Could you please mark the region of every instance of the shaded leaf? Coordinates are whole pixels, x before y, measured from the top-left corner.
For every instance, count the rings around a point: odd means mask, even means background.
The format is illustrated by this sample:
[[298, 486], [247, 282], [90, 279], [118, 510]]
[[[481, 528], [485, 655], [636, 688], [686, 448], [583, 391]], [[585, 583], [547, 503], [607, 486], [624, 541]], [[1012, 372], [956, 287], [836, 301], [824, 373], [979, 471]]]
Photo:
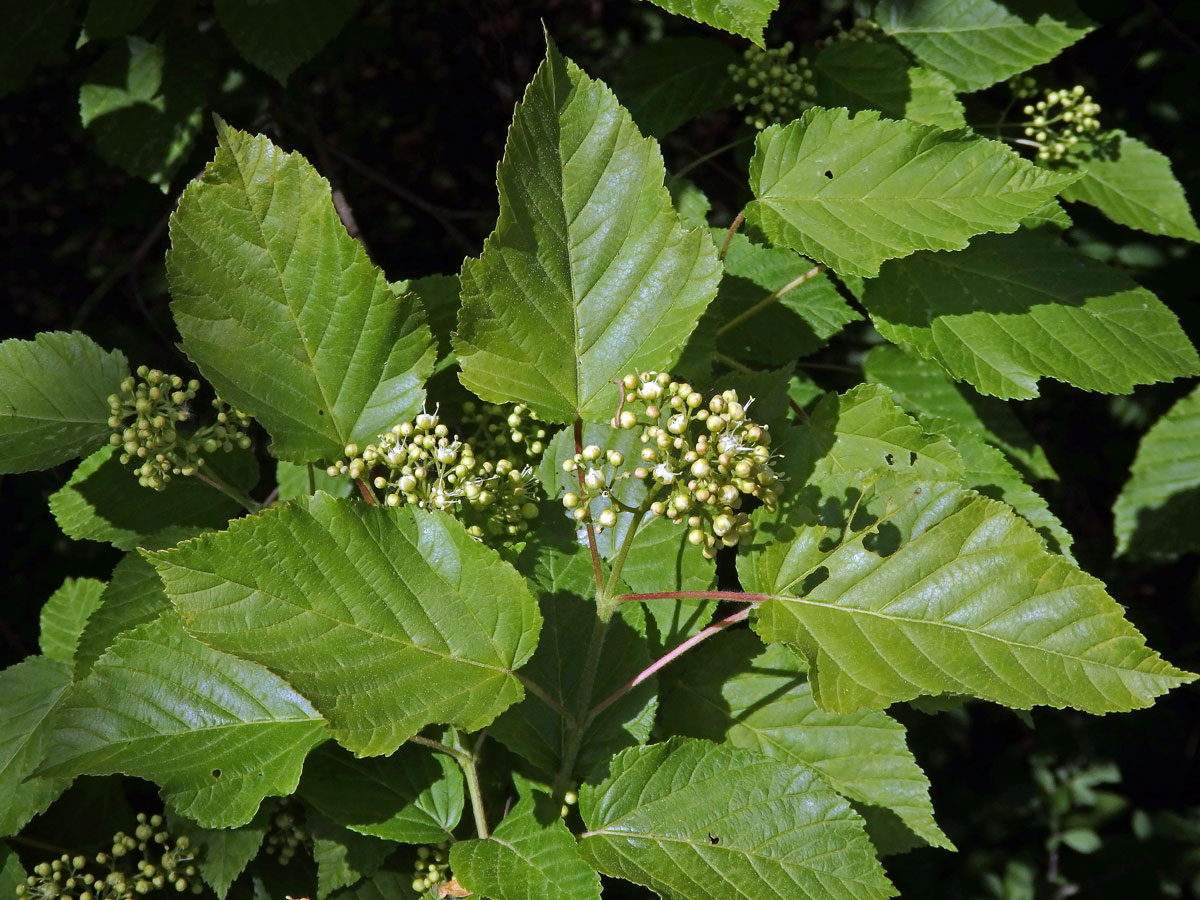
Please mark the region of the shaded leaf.
[[575, 838], [561, 820], [558, 806], [545, 795], [536, 793], [520, 800], [488, 838], [456, 842], [451, 848], [450, 863], [455, 877], [464, 889], [482, 896], [507, 900], [600, 900], [600, 879], [596, 872], [580, 857]]
[[104, 582], [90, 578], [67, 578], [43, 606], [41, 611], [39, 645], [44, 656], [72, 666], [81, 634], [89, 618], [100, 605], [100, 598], [106, 586]]
[[579, 844], [582, 855], [602, 872], [648, 886], [667, 900], [757, 900], [801, 897], [866, 900], [896, 895], [876, 859], [860, 818], [811, 768], [798, 768], [754, 752], [689, 739], [675, 738], [665, 743], [630, 749], [614, 759], [610, 777], [598, 785], [584, 785], [579, 806], [588, 829]]
[[972, 236], [987, 231], [1014, 232], [1023, 217], [1040, 208], [1076, 176], [1053, 173], [1025, 161], [1005, 145], [960, 131], [948, 131], [907, 121], [885, 120], [869, 109], [851, 117], [846, 110], [812, 108], [788, 126], [771, 126], [759, 135], [750, 167], [750, 184], [756, 199], [745, 208], [749, 221], [760, 228], [773, 243], [788, 246], [834, 268], [839, 274], [876, 276], [883, 261], [922, 250], [954, 250], [964, 248]]
[[93, 40], [106, 40], [126, 35], [138, 27], [154, 6], [157, 0], [89, 0], [87, 12], [79, 42], [80, 45]]
[[691, 119], [733, 104], [734, 87], [729, 77], [729, 66], [739, 62], [738, 54], [721, 42], [704, 38], [667, 38], [635, 48], [623, 63], [613, 89], [641, 132], [660, 139]]
[[313, 838], [313, 856], [317, 866], [317, 899], [322, 900], [340, 888], [351, 886], [374, 873], [395, 848], [395, 844], [348, 830], [325, 818], [317, 817], [309, 825]]
[[0, 343], [0, 473], [15, 473], [47, 468], [92, 451], [108, 440], [110, 410], [107, 398], [129, 373], [128, 361], [120, 351], [106, 351], [81, 332], [48, 332], [37, 335], [33, 341], [11, 339]]
[[170, 831], [178, 836], [187, 835], [198, 859], [196, 865], [205, 883], [209, 885], [220, 900], [225, 900], [231, 886], [252, 859], [257, 856], [264, 839], [271, 826], [273, 807], [265, 803], [250, 822], [237, 828], [221, 829], [206, 829], [191, 821], [173, 816], [169, 818]]
[[[263, 136], [253, 136], [219, 123], [219, 150], [202, 177], [189, 185], [171, 219], [167, 269], [173, 297], [172, 310], [182, 338], [182, 347], [224, 400], [254, 416], [272, 436], [273, 455], [296, 463], [339, 458], [348, 442], [367, 443], [393, 424], [408, 419], [424, 400], [422, 384], [432, 369], [435, 352], [420, 304], [411, 298], [396, 299], [382, 272], [370, 262], [361, 244], [347, 234], [331, 202], [329, 184], [298, 153], [285, 153]], [[278, 15], [275, 3], [256, 7]]]
[[6, 843], [0, 842], [0, 893], [4, 896], [14, 896], [18, 885], [24, 885], [27, 874], [16, 852], [11, 849]]
[[607, 86], [592, 80], [549, 44], [546, 58], [517, 108], [498, 173], [501, 216], [479, 259], [466, 259], [462, 272], [462, 305], [454, 347], [460, 363], [462, 383], [487, 401], [525, 403], [546, 422], [604, 421], [612, 417], [615, 394], [612, 381], [628, 372], [663, 368], [678, 351], [716, 291], [721, 269], [712, 240], [704, 230], [684, 231], [665, 188], [662, 157], [653, 139], [643, 138]]
[[436, 372], [440, 370], [454, 359], [452, 350], [451, 339], [455, 327], [460, 306], [460, 283], [457, 275], [432, 275], [394, 283], [390, 286], [399, 298], [407, 294], [416, 295], [425, 311], [429, 326], [438, 346]]
[[339, 32], [358, 6], [357, 0], [215, 0], [215, 11], [219, 22], [240, 54], [250, 62], [283, 84], [298, 66], [312, 58]]
[[1070, 162], [1082, 172], [1082, 177], [1063, 192], [1064, 200], [1087, 203], [1098, 208], [1115, 222], [1150, 233], [1200, 242], [1200, 233], [1182, 187], [1174, 175], [1168, 158], [1136, 139], [1118, 131], [1096, 137], [1091, 143], [1080, 143], [1070, 157]]
[[178, 616], [171, 612], [120, 637], [60, 705], [54, 719], [53, 742], [43, 766], [43, 774], [108, 774], [118, 772], [148, 779], [159, 785], [165, 802], [181, 814], [209, 828], [237, 826], [249, 822], [265, 795], [289, 795], [296, 787], [305, 754], [327, 735], [325, 722], [304, 697], [260, 665], [213, 650], [185, 633]]
[[[308, 466], [278, 460], [276, 467], [276, 479], [279, 489], [278, 501], [283, 502], [296, 498], [309, 495]], [[324, 467], [314, 465], [313, 478], [316, 490], [325, 492], [336, 497], [350, 497], [353, 491], [353, 484], [349, 478], [342, 476], [330, 477]]]
[[924, 253], [887, 264], [878, 279], [868, 282], [862, 299], [881, 335], [943, 365], [953, 378], [969, 381], [982, 393], [1005, 398], [1028, 399], [1039, 395], [1038, 378], [1049, 377], [1089, 390], [1127, 394], [1136, 385], [1200, 373], [1200, 360], [1174, 315], [1158, 298], [1120, 272], [1071, 249], [1053, 233], [1021, 231], [1011, 235], [984, 235], [972, 241], [969, 248], [956, 254]]
[[939, 73], [913, 65], [901, 50], [892, 44], [837, 41], [829, 44], [817, 54], [813, 62], [818, 104], [827, 107], [845, 107], [852, 112], [872, 108], [893, 119], [908, 119], [923, 124], [949, 129], [966, 126], [964, 108], [955, 94], [954, 85]]
[[435, 844], [448, 839], [461, 818], [464, 807], [464, 780], [458, 765], [448, 757], [408, 743], [387, 757], [358, 759], [330, 742], [309, 755], [299, 789], [300, 796], [329, 819], [356, 832], [398, 842]]
[[1200, 497], [1200, 388], [1196, 388], [1172, 406], [1142, 438], [1127, 481], [1114, 505], [1114, 529], [1117, 540], [1117, 552], [1138, 559], [1168, 559], [1183, 553], [1200, 550], [1200, 524], [1197, 520]]
[[[168, 546], [199, 529], [222, 527], [242, 509], [238, 502], [195, 477], [176, 476], [160, 491], [140, 487], [130, 465], [120, 463], [118, 448], [106, 445], [81, 462], [64, 486], [50, 497], [50, 509], [64, 534], [76, 540], [103, 541], [125, 551], [140, 546]], [[251, 451], [235, 451], [227, 455], [219, 452], [206, 460], [206, 465], [239, 489], [247, 491], [255, 486], [259, 475], [256, 459]]]
[[54, 742], [50, 721], [53, 713], [71, 684], [71, 673], [67, 664], [42, 656], [35, 655], [0, 672], [0, 720], [5, 724], [0, 733], [0, 796], [5, 800], [0, 806], [0, 837], [16, 834], [29, 820], [46, 809], [71, 783], [72, 776], [46, 776], [33, 774]]
[[778, 8], [779, 0], [650, 0], [655, 4], [671, 12], [747, 38], [763, 47], [763, 32], [772, 13]]
[[977, 91], [1050, 60], [1091, 31], [1094, 26], [1070, 0], [883, 0], [874, 11], [875, 22], [925, 64], [944, 73], [962, 90]]
[[161, 580], [150, 563], [134, 551], [125, 555], [115, 567], [111, 578], [100, 598], [100, 605], [89, 618], [82, 632], [74, 655], [76, 678], [82, 677], [118, 636], [138, 626], [153, 621], [170, 608], [170, 602], [163, 588]]
[[33, 5], [20, 0], [5, 0], [0, 6], [0, 20], [7, 26], [0, 30], [0, 98], [19, 88], [34, 69], [58, 56], [64, 48], [74, 23], [78, 0], [49, 0]]
[[437, 722], [477, 731], [523, 695], [513, 671], [529, 658], [536, 644], [541, 618], [522, 578], [492, 550], [473, 540], [459, 522], [442, 513], [373, 507], [320, 494], [234, 522], [226, 532], [205, 535], [173, 550], [150, 555], [190, 633], [213, 647], [259, 662], [286, 678], [328, 718], [334, 738], [359, 755], [389, 754], [426, 725]]
[[895, 811], [907, 827], [933, 846], [954, 847], [934, 821], [928, 780], [906, 746], [904, 727], [881, 711], [830, 714], [817, 707], [808, 684], [805, 665], [795, 653], [780, 644], [765, 648], [751, 633], [742, 631], [720, 634], [686, 656], [678, 666], [669, 667], [660, 722], [668, 733], [704, 738], [780, 759], [801, 769], [812, 766], [835, 790], [852, 800]]
[[209, 87], [216, 76], [212, 48], [205, 34], [168, 32], [153, 43], [133, 34], [113, 42], [88, 72], [78, 94], [81, 123], [94, 136], [100, 154], [106, 161], [167, 190], [173, 175], [188, 157], [194, 140], [203, 125]]
[[[849, 323], [863, 318], [849, 306], [823, 271], [813, 272], [813, 262], [784, 247], [768, 247], [753, 243], [743, 235], [736, 233], [729, 245], [724, 262], [725, 272], [713, 310], [721, 321], [715, 323], [717, 346], [723, 352], [756, 365], [776, 365], [789, 364], [816, 351]], [[788, 287], [806, 276], [811, 276], [792, 289]], [[714, 234], [720, 236], [721, 229], [714, 229]]]

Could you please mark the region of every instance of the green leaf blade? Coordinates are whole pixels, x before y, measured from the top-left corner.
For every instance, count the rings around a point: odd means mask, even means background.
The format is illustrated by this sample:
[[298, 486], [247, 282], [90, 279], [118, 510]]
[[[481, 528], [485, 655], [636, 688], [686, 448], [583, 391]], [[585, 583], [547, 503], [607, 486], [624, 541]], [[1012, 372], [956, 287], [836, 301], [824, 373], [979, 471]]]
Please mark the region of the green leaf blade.
[[89, 618], [100, 605], [102, 594], [106, 586], [99, 580], [88, 578], [68, 578], [58, 590], [48, 599], [41, 612], [39, 645], [45, 657], [72, 665], [81, 635]]
[[925, 253], [887, 263], [879, 278], [868, 283], [862, 299], [883, 336], [941, 364], [954, 378], [971, 382], [980, 392], [1003, 398], [1029, 399], [1038, 395], [1038, 378], [1050, 377], [1087, 390], [1127, 394], [1137, 385], [1200, 373], [1200, 358], [1170, 309], [1123, 273], [1072, 250], [1056, 235], [1022, 230], [1010, 235], [985, 235], [974, 239], [968, 249], [955, 254]]
[[840, 274], [874, 277], [883, 261], [923, 250], [957, 250], [966, 247], [971, 236], [988, 231], [1015, 232], [1022, 218], [1042, 207], [1076, 176], [1056, 174], [1032, 165], [1003, 145], [958, 131], [948, 131], [907, 121], [881, 120], [878, 112], [866, 110], [852, 117], [846, 110], [813, 108], [788, 126], [772, 126], [759, 134], [750, 167], [750, 184], [756, 199], [746, 206], [747, 219], [759, 226], [773, 243], [788, 246], [831, 267]]
[[583, 857], [604, 873], [646, 885], [668, 900], [792, 900], [796, 897], [864, 900], [894, 896], [895, 892], [882, 872], [857, 814], [810, 769], [798, 769], [758, 754], [697, 740], [674, 738], [666, 743], [628, 750], [614, 759], [611, 776], [599, 785], [586, 785], [581, 792], [580, 809], [589, 830], [579, 843]]
[[329, 185], [298, 153], [284, 153], [263, 136], [253, 136], [221, 124], [219, 150], [202, 178], [190, 184], [170, 222], [172, 246], [166, 259], [175, 319], [183, 338], [182, 347], [226, 401], [254, 415], [273, 437], [272, 454], [295, 463], [339, 458], [348, 442], [367, 443], [393, 424], [411, 417], [424, 400], [422, 384], [431, 372], [436, 351], [419, 302], [394, 296], [382, 272], [372, 265], [361, 245], [347, 234], [332, 204]]
[[527, 403], [540, 419], [550, 422], [603, 421], [612, 417], [617, 397], [612, 381], [628, 372], [666, 367], [715, 293], [721, 270], [713, 243], [705, 230], [684, 231], [663, 184], [665, 170], [656, 144], [642, 136], [606, 86], [589, 78], [552, 46], [517, 109], [498, 171], [501, 216], [479, 259], [466, 259], [462, 272], [462, 307], [453, 346], [461, 364], [461, 383], [487, 401]]
[[884, 30], [926, 64], [944, 73], [963, 91], [977, 91], [1050, 60], [1091, 31], [1094, 26], [1069, 0], [1049, 0], [1033, 3], [1004, 0], [885, 0], [875, 9], [874, 17]]
[[13, 339], [0, 343], [0, 473], [17, 473], [47, 468], [92, 451], [106, 441], [111, 429], [108, 423], [111, 412], [106, 398], [118, 389], [123, 378], [129, 374], [127, 359], [118, 351], [106, 351], [82, 333], [50, 332], [37, 335], [33, 341]]
[[74, 688], [55, 714], [53, 745], [43, 765], [44, 774], [130, 774], [159, 783], [165, 800], [174, 810], [206, 827], [234, 827], [250, 821], [265, 795], [289, 795], [298, 784], [302, 762], [309, 749], [325, 738], [328, 726], [312, 706], [286, 683], [257, 664], [213, 650], [186, 634], [177, 615], [172, 612], [121, 637]]
[[1117, 541], [1117, 552], [1138, 559], [1160, 560], [1200, 549], [1200, 528], [1196, 522], [1197, 498], [1200, 493], [1200, 387], [1175, 403], [1143, 436], [1128, 479], [1114, 505], [1114, 528]]
[[335, 739], [359, 755], [389, 754], [429, 723], [452, 724], [475, 731], [523, 695], [513, 670], [526, 663], [536, 644], [541, 618], [522, 578], [494, 552], [471, 538], [461, 524], [445, 515], [407, 508], [370, 507], [322, 494], [233, 523], [227, 532], [207, 535], [169, 551], [152, 554], [153, 562], [190, 633], [211, 646], [259, 662], [288, 680], [328, 718]]
[[464, 888], [476, 894], [498, 900], [600, 900], [600, 880], [598, 874], [580, 857], [575, 838], [560, 819], [558, 806], [545, 795], [536, 794], [520, 801], [494, 830], [490, 838], [456, 842], [451, 848], [450, 861], [455, 877]]
[[763, 32], [772, 13], [778, 8], [779, 0], [650, 0], [669, 12], [748, 38], [759, 46], [764, 46]]

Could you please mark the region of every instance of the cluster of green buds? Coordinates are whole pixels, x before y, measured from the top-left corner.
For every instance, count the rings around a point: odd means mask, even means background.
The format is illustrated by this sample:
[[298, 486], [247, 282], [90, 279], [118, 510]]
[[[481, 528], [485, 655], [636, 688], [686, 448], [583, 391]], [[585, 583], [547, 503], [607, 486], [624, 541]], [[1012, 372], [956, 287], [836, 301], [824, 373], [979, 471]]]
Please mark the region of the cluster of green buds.
[[[563, 496], [563, 503], [577, 521], [586, 524], [593, 524], [597, 531], [617, 525], [617, 503], [612, 493], [617, 478], [625, 476], [619, 471], [624, 462], [624, 455], [618, 450], [602, 450], [598, 445], [588, 445], [561, 464], [567, 473], [581, 472], [579, 493], [569, 492]], [[609, 504], [597, 514], [593, 515], [592, 504], [602, 498], [608, 500]]]
[[[84, 857], [64, 855], [55, 861], [36, 864], [30, 877], [16, 887], [15, 896], [21, 900], [126, 900], [158, 890], [169, 889], [197, 894], [204, 890], [189, 852], [190, 841], [184, 835], [173, 843], [160, 815], [139, 814], [134, 834], [115, 833], [110, 852], [99, 852], [92, 861]], [[136, 872], [129, 872], [124, 864], [137, 856]], [[106, 867], [106, 872], [87, 871], [94, 863], [94, 867]]]
[[640, 458], [632, 476], [649, 481], [651, 494], [649, 512], [689, 527], [688, 541], [701, 547], [705, 556], [711, 558], [721, 546], [731, 547], [751, 539], [752, 523], [741, 509], [744, 496], [756, 497], [771, 509], [779, 496], [780, 480], [771, 467], [770, 436], [767, 426], [753, 423], [735, 391], [730, 389], [706, 399], [688, 383], [674, 381], [668, 373], [644, 372], [639, 375], [626, 375], [622, 381], [623, 399], [613, 425], [625, 430], [640, 429]]
[[414, 877], [411, 888], [418, 893], [422, 894], [450, 880], [450, 866], [448, 860], [448, 844], [444, 842], [433, 846], [422, 846], [417, 848], [417, 859], [414, 865]]
[[872, 20], [863, 18], [857, 18], [849, 29], [843, 28], [839, 22], [837, 34], [832, 38], [837, 41], [845, 41], [869, 43], [874, 43], [882, 34], [881, 26]]
[[538, 460], [544, 451], [548, 434], [545, 424], [533, 418], [525, 404], [517, 404], [509, 408], [487, 403], [479, 404], [469, 401], [462, 404], [461, 429], [462, 434], [470, 434], [469, 441], [484, 456], [491, 459], [506, 459], [515, 464]]
[[481, 539], [487, 531], [509, 536], [520, 535], [538, 515], [533, 469], [530, 465], [519, 466], [509, 459], [479, 460], [470, 444], [453, 435], [436, 413], [421, 412], [413, 421], [398, 424], [362, 449], [352, 443], [345, 448], [346, 458], [338, 461], [326, 470], [332, 477], [343, 473], [357, 480], [376, 472], [370, 483], [382, 493], [387, 506], [411, 505], [450, 512], [463, 520], [472, 536]]
[[1083, 85], [1076, 85], [1070, 89], [1048, 91], [1043, 99], [1023, 107], [1023, 112], [1032, 118], [1025, 124], [1024, 133], [1027, 139], [1026, 143], [1036, 147], [1038, 161], [1059, 161], [1078, 143], [1080, 136], [1100, 130], [1100, 122], [1097, 116], [1101, 108], [1085, 91]]
[[816, 89], [807, 58], [789, 59], [795, 47], [790, 41], [780, 47], [764, 50], [754, 47], [744, 51], [744, 64], [731, 64], [728, 69], [731, 80], [741, 88], [734, 96], [734, 101], [740, 111], [746, 111], [745, 121], [760, 131], [775, 122], [788, 122], [798, 117], [804, 110], [813, 105]]
[[1016, 99], [1027, 99], [1036, 96], [1040, 91], [1039, 85], [1037, 79], [1028, 74], [1020, 74], [1009, 79], [1008, 86]]
[[213, 403], [216, 413], [216, 422], [181, 435], [178, 425], [189, 420], [191, 416], [189, 405], [199, 391], [200, 383], [194, 379], [186, 382], [180, 377], [141, 365], [136, 371], [137, 378], [130, 376], [122, 381], [119, 391], [108, 397], [111, 414], [107, 424], [114, 430], [109, 438], [110, 444], [121, 449], [120, 458], [121, 463], [138, 462], [135, 472], [142, 486], [162, 491], [173, 476], [193, 476], [205, 463], [204, 454], [249, 448], [251, 441], [247, 433], [251, 418], [216, 398]]
[[284, 806], [272, 819], [272, 826], [265, 839], [265, 849], [268, 854], [275, 855], [280, 866], [286, 866], [299, 850], [311, 848], [311, 836], [307, 829], [301, 824], [291, 809]]

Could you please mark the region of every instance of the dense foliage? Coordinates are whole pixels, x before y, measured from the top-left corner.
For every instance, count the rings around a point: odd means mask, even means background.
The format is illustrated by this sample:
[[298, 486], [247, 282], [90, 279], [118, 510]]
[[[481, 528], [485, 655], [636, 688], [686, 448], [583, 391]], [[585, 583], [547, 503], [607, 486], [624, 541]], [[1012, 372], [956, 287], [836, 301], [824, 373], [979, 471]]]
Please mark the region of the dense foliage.
[[[1134, 58], [1135, 50], [1066, 0], [885, 0], [861, 10], [763, 0], [645, 0], [603, 11], [550, 4], [546, 18], [479, 13], [475, 41], [493, 27], [505, 68], [485, 113], [452, 95], [485, 75], [444, 58], [456, 11], [336, 1], [49, 0], [34, 13], [10, 10], [0, 88], [14, 109], [77, 74], [78, 144], [123, 185], [131, 219], [158, 210], [88, 295], [54, 313], [16, 294], [13, 309], [33, 328], [0, 343], [0, 470], [31, 511], [44, 502], [68, 545], [30, 538], [48, 572], [13, 571], [15, 661], [0, 672], [0, 893], [31, 899], [121, 900], [162, 890], [239, 897], [544, 899], [883, 898], [934, 891], [1012, 899], [1104, 892], [1200, 896], [1200, 797], [1148, 802], [1113, 787], [1157, 764], [1143, 746], [1115, 761], [1106, 714], [1148, 709], [1157, 753], [1193, 757], [1200, 732], [1186, 719], [1197, 627], [1181, 600], [1200, 548], [1200, 367], [1185, 283], [1164, 277], [1200, 237], [1174, 166], [1074, 52]], [[390, 95], [435, 84], [400, 130], [430, 149], [396, 166]], [[360, 99], [344, 71], [417, 70]], [[405, 214], [342, 189], [348, 170], [405, 202]], [[1109, 460], [1083, 438], [1124, 427], [1129, 450]], [[114, 289], [124, 281], [145, 325], [121, 319]], [[344, 106], [328, 124], [304, 104], [305, 91]], [[1172, 615], [1138, 606], [1161, 577]], [[495, 208], [477, 212], [425, 199], [429, 189]], [[374, 242], [396, 228], [414, 248], [398, 254]], [[1148, 50], [1135, 68], [1153, 73], [1166, 51]]]

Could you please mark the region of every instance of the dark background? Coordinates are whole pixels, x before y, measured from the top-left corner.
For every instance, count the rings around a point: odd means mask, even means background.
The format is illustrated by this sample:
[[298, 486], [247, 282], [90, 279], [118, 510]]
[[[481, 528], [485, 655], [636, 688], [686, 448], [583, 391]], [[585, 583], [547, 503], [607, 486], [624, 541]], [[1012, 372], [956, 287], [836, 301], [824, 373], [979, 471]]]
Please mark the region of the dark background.
[[[543, 23], [563, 51], [593, 76], [614, 80], [631, 49], [665, 35], [706, 35], [741, 50], [746, 43], [633, 0], [411, 0], [365, 3], [338, 37], [290, 78], [286, 88], [241, 62], [242, 85], [214, 99], [211, 108], [237, 127], [262, 132], [310, 159], [344, 196], [369, 252], [391, 280], [457, 271], [465, 254], [476, 254], [496, 218], [495, 170], [514, 105], [544, 53]], [[895, 711], [910, 729], [910, 743], [932, 780], [935, 811], [961, 853], [922, 849], [886, 861], [904, 897], [1200, 896], [1200, 694], [1194, 685], [1174, 692], [1149, 710], [1105, 719], [1043, 709], [1028, 722], [1000, 708], [977, 704], [932, 715], [904, 707]], [[0, 337], [30, 338], [39, 331], [78, 329], [142, 362], [184, 374], [191, 368], [175, 348], [163, 267], [166, 219], [181, 189], [211, 156], [216, 136], [208, 123], [166, 193], [104, 162], [78, 118], [78, 89], [100, 49], [67, 44], [58, 60], [36, 71], [24, 88], [0, 101], [0, 236], [5, 317]], [[1047, 380], [1040, 399], [1015, 406], [1063, 478], [1039, 486], [1072, 534], [1081, 566], [1104, 580], [1152, 645], [1183, 668], [1200, 669], [1200, 594], [1195, 557], [1154, 568], [1113, 561], [1111, 509], [1144, 429], [1190, 386], [1159, 384], [1122, 399], [1089, 394]], [[1083, 84], [1102, 105], [1104, 127], [1121, 127], [1167, 154], [1193, 202], [1200, 197], [1200, 143], [1196, 128], [1200, 72], [1200, 3], [1097, 2], [1080, 3], [1102, 27], [1040, 72], [1051, 85]], [[119, 554], [108, 547], [66, 540], [47, 510], [46, 499], [72, 472], [69, 465], [0, 480], [0, 568], [6, 579], [0, 610], [0, 662], [7, 664], [35, 649], [39, 607], [67, 575], [106, 578]], [[1200, 337], [1194, 247], [1125, 230], [1076, 205], [1070, 241], [1130, 272], [1176, 311], [1193, 339]], [[843, 4], [785, 0], [768, 31], [768, 45], [818, 41], [854, 18]], [[745, 159], [731, 151], [690, 172], [714, 203], [713, 224], [726, 224], [746, 200]], [[741, 118], [733, 110], [714, 113], [669, 136], [662, 147], [670, 171], [727, 142]], [[1047, 847], [1047, 836], [1075, 823], [1096, 827], [1103, 844], [1092, 854]], [[849, 330], [815, 361], [855, 364], [871, 338], [866, 327]], [[843, 390], [859, 378], [816, 367], [808, 372], [825, 388]], [[969, 112], [1005, 102], [1003, 86], [970, 97]], [[1116, 771], [1120, 781], [1103, 786], [1115, 799], [1089, 797], [1087, 785]], [[199, 2], [179, 14], [201, 24], [211, 12]], [[1052, 811], [1054, 793], [1071, 800], [1062, 816]]]

